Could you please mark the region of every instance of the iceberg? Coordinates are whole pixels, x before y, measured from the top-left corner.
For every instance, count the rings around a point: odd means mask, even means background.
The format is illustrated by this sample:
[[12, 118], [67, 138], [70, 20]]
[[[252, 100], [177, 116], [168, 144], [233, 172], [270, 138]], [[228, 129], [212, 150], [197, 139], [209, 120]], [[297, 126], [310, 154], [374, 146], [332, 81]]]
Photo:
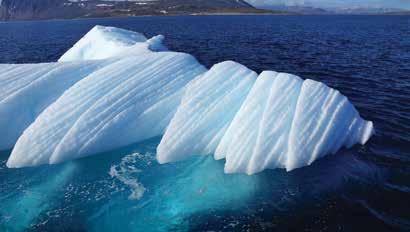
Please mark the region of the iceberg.
[[265, 71], [258, 76], [255, 72], [240, 64], [230, 61], [219, 63], [208, 70], [189, 54], [168, 51], [163, 43], [164, 37], [159, 35], [147, 40], [142, 34], [112, 27], [96, 26], [81, 39], [55, 63], [40, 64], [0, 65], [0, 129], [6, 133], [0, 140], [0, 151], [15, 146], [7, 162], [7, 167], [22, 167], [58, 163], [108, 151], [158, 136], [163, 136], [157, 148], [156, 160], [161, 164], [183, 160], [194, 155], [213, 155], [215, 159], [225, 159], [224, 173], [240, 173], [255, 174], [266, 169], [283, 168], [288, 171], [305, 166], [326, 155], [335, 153], [343, 147], [348, 148], [358, 143], [365, 144], [373, 133], [373, 123], [362, 119], [356, 109], [344, 95], [322, 83], [311, 80], [305, 80], [290, 74]]
[[142, 56], [132, 56], [121, 59], [95, 72], [78, 82], [39, 115], [35, 122], [29, 126], [18, 140], [7, 163], [7, 167], [14, 167], [33, 166], [43, 164], [52, 164], [106, 151], [150, 138], [162, 134], [172, 117], [179, 103], [184, 85], [207, 70], [197, 62], [195, 58], [187, 54], [171, 52], [161, 52], [159, 53], [152, 53]]
[[157, 158], [160, 163], [166, 163], [181, 160], [191, 155], [210, 154], [214, 152], [220, 140], [224, 134], [230, 123], [242, 104], [256, 79], [257, 74], [244, 66], [231, 61], [227, 61], [215, 65], [207, 72], [194, 80], [188, 85], [184, 96], [159, 145], [157, 151]]

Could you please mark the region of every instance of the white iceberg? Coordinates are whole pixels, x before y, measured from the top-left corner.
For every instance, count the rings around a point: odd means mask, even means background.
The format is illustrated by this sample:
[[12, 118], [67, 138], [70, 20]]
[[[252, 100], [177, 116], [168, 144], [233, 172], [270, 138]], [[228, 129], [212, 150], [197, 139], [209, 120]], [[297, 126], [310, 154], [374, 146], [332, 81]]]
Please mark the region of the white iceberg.
[[160, 53], [149, 53], [143, 56], [132, 56], [121, 59], [95, 72], [78, 82], [39, 115], [35, 122], [29, 126], [18, 140], [7, 163], [7, 167], [19, 167], [58, 163], [68, 160], [106, 151], [133, 143], [162, 134], [179, 104], [183, 88], [189, 81], [207, 70], [197, 62], [195, 58], [187, 54], [171, 52], [162, 52]]
[[236, 113], [239, 109], [256, 79], [257, 74], [244, 66], [231, 61], [227, 61], [214, 65], [208, 72], [191, 82], [188, 86], [176, 113], [166, 131], [157, 150], [157, 158], [160, 163], [164, 163], [181, 160], [191, 155], [210, 154], [214, 152], [218, 144]]

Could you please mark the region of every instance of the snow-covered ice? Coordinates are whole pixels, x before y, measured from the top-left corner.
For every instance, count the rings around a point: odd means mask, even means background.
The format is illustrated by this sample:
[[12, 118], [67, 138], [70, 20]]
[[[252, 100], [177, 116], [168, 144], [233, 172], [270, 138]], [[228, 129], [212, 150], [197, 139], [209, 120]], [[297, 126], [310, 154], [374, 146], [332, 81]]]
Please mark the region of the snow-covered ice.
[[178, 161], [193, 155], [214, 155], [215, 159], [225, 159], [225, 172], [253, 174], [267, 169], [284, 168], [288, 171], [305, 166], [326, 155], [335, 153], [343, 147], [350, 147], [357, 143], [365, 144], [373, 133], [373, 122], [363, 120], [348, 99], [337, 91], [317, 81], [305, 80], [290, 74], [265, 71], [258, 76], [255, 72], [238, 63], [227, 61], [214, 65], [209, 71], [188, 54], [167, 51], [163, 43], [164, 37], [159, 35], [147, 40], [142, 34], [117, 28], [96, 26], [81, 39], [55, 63], [38, 64], [0, 65], [0, 129], [4, 135], [0, 139], [0, 151], [15, 146], [7, 163], [7, 167], [22, 167], [58, 163], [77, 158], [100, 153], [164, 134], [157, 150], [157, 160], [161, 163]]

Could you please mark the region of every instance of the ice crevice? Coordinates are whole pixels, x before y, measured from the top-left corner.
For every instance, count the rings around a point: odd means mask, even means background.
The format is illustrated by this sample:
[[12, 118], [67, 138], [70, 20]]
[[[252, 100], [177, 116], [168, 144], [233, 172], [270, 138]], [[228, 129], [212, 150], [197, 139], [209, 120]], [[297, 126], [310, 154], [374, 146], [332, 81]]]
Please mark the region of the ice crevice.
[[355, 144], [365, 144], [374, 132], [373, 123], [362, 119], [353, 105], [340, 92], [314, 80], [304, 80], [294, 75], [269, 71], [258, 74], [241, 64], [231, 61], [225, 61], [214, 65], [208, 70], [191, 55], [169, 51], [164, 44], [164, 38], [161, 34], [148, 39], [142, 34], [118, 28], [95, 26], [55, 63], [31, 64], [0, 64], [0, 129], [3, 135], [0, 139], [0, 151], [14, 147], [6, 166], [14, 168], [58, 163], [104, 152], [154, 137], [164, 135], [156, 150], [158, 163], [168, 163], [182, 160], [194, 155], [213, 155], [215, 159], [225, 159], [225, 172], [254, 174], [267, 169], [283, 168], [289, 171], [305, 166], [326, 155], [335, 153], [343, 147], [349, 148]]

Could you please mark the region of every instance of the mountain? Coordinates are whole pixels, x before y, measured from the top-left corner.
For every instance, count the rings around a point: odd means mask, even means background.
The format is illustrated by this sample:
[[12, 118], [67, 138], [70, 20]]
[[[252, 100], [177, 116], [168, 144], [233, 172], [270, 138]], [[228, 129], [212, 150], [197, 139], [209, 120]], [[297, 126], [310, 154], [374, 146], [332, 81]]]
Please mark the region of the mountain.
[[243, 0], [0, 0], [0, 20], [17, 20], [40, 19], [60, 19], [71, 18], [94, 17], [128, 16], [147, 15], [166, 15], [189, 14], [224, 13], [273, 13], [270, 11], [257, 9]]

